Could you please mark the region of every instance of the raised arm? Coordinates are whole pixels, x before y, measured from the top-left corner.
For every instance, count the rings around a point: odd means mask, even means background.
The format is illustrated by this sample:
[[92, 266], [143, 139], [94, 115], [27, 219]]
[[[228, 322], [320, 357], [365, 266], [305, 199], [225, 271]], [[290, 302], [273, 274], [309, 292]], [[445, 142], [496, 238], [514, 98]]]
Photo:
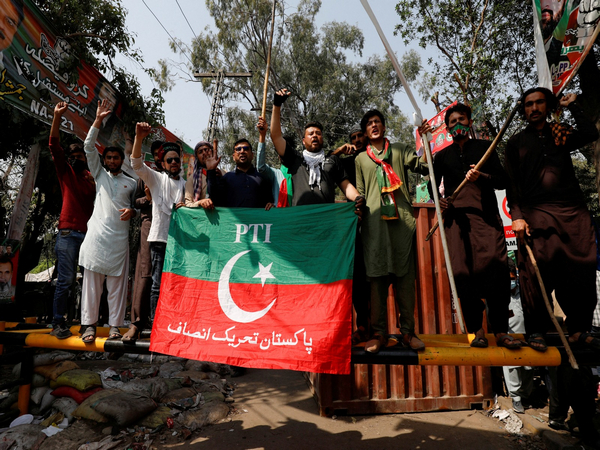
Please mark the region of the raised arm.
[[281, 124], [281, 106], [291, 93], [286, 89], [281, 89], [274, 94], [273, 107], [271, 118], [271, 139], [278, 154], [283, 157], [286, 147], [286, 142], [282, 135]]
[[55, 107], [53, 120], [50, 135], [49, 146], [58, 176], [62, 176], [67, 168], [67, 162], [64, 151], [60, 145], [59, 138], [59, 131], [61, 119], [67, 108], [67, 103], [63, 102], [59, 102]]
[[95, 147], [96, 139], [101, 125], [104, 118], [111, 114], [111, 106], [108, 100], [104, 99], [102, 102], [98, 101], [96, 116], [91, 128], [89, 130], [84, 143], [84, 149], [87, 157], [88, 165], [90, 172], [94, 178], [97, 178], [102, 169], [102, 166], [98, 152]]
[[66, 102], [58, 102], [54, 109], [54, 115], [51, 127], [50, 136], [52, 138], [59, 138], [60, 123], [63, 115], [67, 111], [68, 106]]

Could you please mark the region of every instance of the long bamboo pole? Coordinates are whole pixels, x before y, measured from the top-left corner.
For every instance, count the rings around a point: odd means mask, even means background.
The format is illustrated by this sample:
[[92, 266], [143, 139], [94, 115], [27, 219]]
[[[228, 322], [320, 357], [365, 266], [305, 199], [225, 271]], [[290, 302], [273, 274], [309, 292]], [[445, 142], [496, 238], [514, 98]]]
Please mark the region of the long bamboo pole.
[[[422, 120], [422, 113], [413, 95], [409, 85], [401, 70], [399, 63], [386, 38], [367, 0], [361, 0], [362, 4], [374, 25], [381, 39], [396, 72], [407, 94], [418, 117]], [[440, 232], [448, 276], [451, 290], [453, 306], [455, 310], [460, 328], [462, 333], [467, 333], [458, 299], [457, 292], [451, 264], [447, 241], [443, 227]], [[426, 155], [433, 188], [434, 200], [438, 222], [442, 221], [442, 218], [437, 187], [433, 173], [432, 157], [428, 140], [426, 136], [422, 136], [424, 149]]]
[[[481, 168], [493, 153], [514, 117], [522, 102], [518, 101], [506, 120], [503, 126], [490, 146], [479, 161], [475, 166], [475, 170], [480, 170]], [[457, 188], [449, 199], [449, 203], [452, 203], [467, 183], [466, 177]], [[438, 218], [438, 222], [435, 223], [430, 230], [425, 239], [427, 241], [429, 240], [438, 227], [440, 222]]]
[[275, 15], [276, 9], [276, 0], [273, 0], [271, 27], [267, 57], [267, 64], [266, 68], [264, 85], [263, 94], [263, 100], [261, 112], [261, 117], [265, 118], [266, 111], [267, 97], [269, 76], [270, 72], [271, 60], [271, 54], [272, 46], [274, 31]]

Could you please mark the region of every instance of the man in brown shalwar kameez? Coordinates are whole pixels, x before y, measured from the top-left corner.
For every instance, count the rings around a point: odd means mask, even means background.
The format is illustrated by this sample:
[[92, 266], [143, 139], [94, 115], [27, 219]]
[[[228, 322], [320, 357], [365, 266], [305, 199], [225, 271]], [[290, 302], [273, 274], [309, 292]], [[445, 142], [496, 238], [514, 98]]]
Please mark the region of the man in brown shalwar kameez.
[[[130, 328], [127, 333], [123, 336], [122, 340], [126, 342], [136, 340], [143, 329], [148, 327], [148, 320], [150, 313], [150, 291], [152, 283], [152, 266], [150, 248], [148, 237], [152, 221], [152, 206], [150, 193], [143, 180], [139, 179], [137, 183], [137, 188], [135, 202], [136, 209], [140, 210], [140, 240], [137, 255], [131, 305], [131, 323]], [[161, 151], [163, 142], [158, 140], [151, 143], [151, 150], [155, 163], [157, 172], [162, 170], [161, 160], [162, 158]]]
[[483, 327], [484, 297], [489, 311], [489, 319], [498, 344], [511, 349], [521, 347], [521, 343], [507, 334], [508, 328], [510, 293], [510, 274], [503, 228], [498, 210], [495, 189], [505, 189], [507, 181], [506, 174], [495, 151], [479, 171], [474, 168], [490, 146], [490, 141], [470, 139], [469, 132], [472, 126], [471, 107], [458, 103], [446, 111], [445, 122], [454, 143], [434, 154], [433, 167], [436, 178], [444, 182], [446, 197], [450, 197], [465, 178], [469, 181], [450, 205], [446, 198], [439, 200], [445, 213], [444, 224], [458, 295], [468, 331], [476, 334], [470, 346], [486, 348], [488, 344]]
[[[505, 166], [510, 179], [507, 196], [513, 222], [512, 227], [519, 241], [519, 269], [524, 315], [529, 344], [539, 352], [547, 349], [543, 334], [550, 328], [550, 322], [536, 276], [524, 245], [525, 239], [533, 250], [548, 295], [554, 290], [557, 301], [565, 313], [570, 342], [600, 349], [600, 341], [588, 333], [591, 328], [593, 312], [597, 303], [595, 282], [596, 262], [596, 244], [590, 215], [573, 168], [571, 153], [598, 138], [598, 132], [594, 124], [585, 117], [580, 107], [575, 102], [576, 94], [568, 94], [558, 100], [547, 88], [532, 88], [522, 95], [522, 114], [530, 125], [510, 139], [507, 145]], [[576, 129], [566, 124], [547, 123], [547, 116], [558, 107], [569, 109], [576, 123]]]

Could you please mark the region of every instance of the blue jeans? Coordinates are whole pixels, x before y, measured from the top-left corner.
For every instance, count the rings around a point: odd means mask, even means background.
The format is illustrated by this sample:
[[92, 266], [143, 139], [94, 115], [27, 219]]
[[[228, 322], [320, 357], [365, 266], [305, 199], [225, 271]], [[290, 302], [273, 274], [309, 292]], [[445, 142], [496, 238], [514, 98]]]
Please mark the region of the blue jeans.
[[163, 268], [166, 249], [166, 243], [160, 242], [150, 242], [150, 246], [152, 267], [152, 283], [150, 295], [150, 305], [151, 309], [150, 314], [150, 319], [153, 323], [160, 291], [160, 287]]
[[74, 230], [60, 229], [56, 240], [55, 251], [57, 259], [56, 267], [57, 269], [57, 279], [53, 305], [53, 324], [60, 324], [64, 322], [64, 317], [67, 312], [67, 305], [70, 294], [70, 290], [72, 285], [75, 280], [80, 247], [86, 234]]

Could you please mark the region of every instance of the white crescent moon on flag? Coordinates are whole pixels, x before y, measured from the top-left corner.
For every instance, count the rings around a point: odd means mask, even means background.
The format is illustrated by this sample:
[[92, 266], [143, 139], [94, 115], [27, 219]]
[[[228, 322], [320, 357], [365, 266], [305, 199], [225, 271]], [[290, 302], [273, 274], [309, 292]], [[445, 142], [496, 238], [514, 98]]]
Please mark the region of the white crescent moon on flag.
[[218, 288], [218, 297], [220, 306], [227, 317], [233, 321], [241, 323], [249, 323], [257, 320], [261, 318], [269, 311], [277, 299], [275, 299], [265, 308], [259, 311], [253, 312], [246, 311], [238, 307], [232, 298], [229, 285], [231, 272], [238, 259], [251, 251], [247, 250], [237, 254], [230, 259], [225, 266], [220, 276]]

